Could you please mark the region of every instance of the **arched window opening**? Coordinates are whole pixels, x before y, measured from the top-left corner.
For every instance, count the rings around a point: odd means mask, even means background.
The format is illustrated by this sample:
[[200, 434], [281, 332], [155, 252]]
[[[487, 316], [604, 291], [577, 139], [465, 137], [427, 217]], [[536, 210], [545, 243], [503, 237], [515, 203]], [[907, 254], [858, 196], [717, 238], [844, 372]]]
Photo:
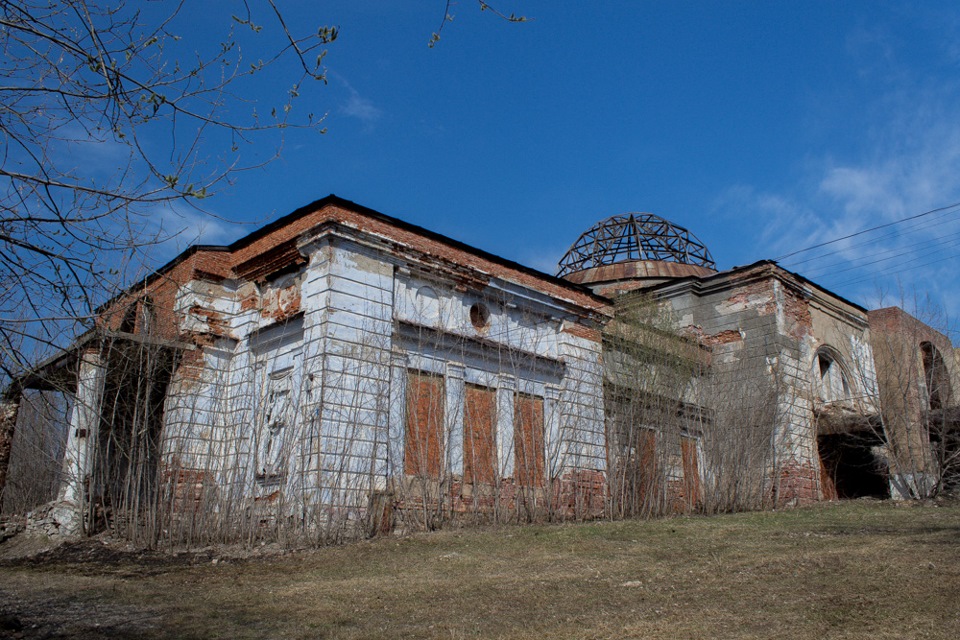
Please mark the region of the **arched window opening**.
[[923, 342], [920, 346], [922, 357], [927, 404], [930, 410], [939, 410], [949, 404], [952, 393], [948, 372], [941, 354], [931, 342]]
[[124, 315], [119, 326], [119, 331], [127, 333], [132, 333], [135, 331], [137, 316], [137, 309], [138, 305], [135, 301], [125, 310]]
[[814, 357], [814, 375], [817, 394], [820, 400], [824, 402], [834, 402], [849, 399], [851, 395], [851, 388], [846, 374], [837, 357], [829, 351], [822, 349]]
[[155, 317], [155, 308], [152, 298], [146, 296], [140, 303], [139, 308], [137, 332], [140, 334], [148, 334], [152, 331]]
[[438, 296], [434, 289], [428, 286], [423, 286], [416, 291], [415, 298], [415, 311], [417, 315], [417, 319], [421, 321], [430, 321], [437, 320], [440, 315], [440, 304]]

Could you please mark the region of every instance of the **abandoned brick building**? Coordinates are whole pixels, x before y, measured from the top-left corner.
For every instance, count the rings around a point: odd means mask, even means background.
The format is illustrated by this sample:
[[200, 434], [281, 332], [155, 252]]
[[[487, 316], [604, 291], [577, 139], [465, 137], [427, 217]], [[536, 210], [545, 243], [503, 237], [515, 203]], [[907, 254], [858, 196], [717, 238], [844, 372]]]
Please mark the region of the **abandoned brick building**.
[[879, 445], [887, 473], [874, 481], [888, 480], [892, 495], [904, 497], [924, 496], [940, 492], [956, 492], [960, 487], [960, 414], [955, 391], [958, 378], [958, 354], [947, 337], [896, 306], [870, 311], [871, 341], [877, 364], [879, 394], [883, 411], [883, 431], [873, 430], [870, 435], [875, 441], [879, 432], [885, 436]]
[[[61, 355], [16, 380], [4, 398], [3, 431], [12, 433], [24, 389], [65, 389], [71, 402], [57, 496], [40, 513], [62, 531], [154, 523], [153, 535], [281, 525], [330, 537], [440, 524], [445, 520], [536, 520], [746, 508], [864, 495], [911, 494], [929, 487], [957, 450], [955, 405], [956, 359], [949, 340], [897, 309], [870, 312], [769, 261], [718, 272], [709, 252], [691, 233], [649, 213], [607, 218], [581, 236], [561, 262], [557, 277], [542, 273], [331, 195], [306, 206], [227, 246], [195, 246], [100, 308], [97, 325]], [[883, 369], [911, 356], [914, 369], [900, 406], [894, 398], [899, 387]], [[878, 350], [875, 323], [889, 340]], [[924, 330], [907, 337], [904, 325]]]

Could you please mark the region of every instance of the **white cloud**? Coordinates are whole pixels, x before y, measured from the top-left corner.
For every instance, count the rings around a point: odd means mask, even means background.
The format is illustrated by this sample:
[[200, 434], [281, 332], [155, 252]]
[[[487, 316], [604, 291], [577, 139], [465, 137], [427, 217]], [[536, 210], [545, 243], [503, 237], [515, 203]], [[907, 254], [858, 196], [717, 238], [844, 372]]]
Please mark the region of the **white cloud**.
[[231, 222], [215, 213], [207, 212], [180, 204], [168, 203], [157, 207], [150, 217], [150, 226], [144, 230], [143, 238], [153, 237], [157, 240], [156, 250], [148, 251], [151, 257], [163, 263], [195, 244], [227, 244], [250, 231], [249, 225]]
[[350, 95], [342, 110], [345, 115], [356, 118], [368, 125], [376, 123], [382, 117], [382, 111], [373, 104], [370, 100], [363, 97], [352, 87], [348, 87]]
[[370, 130], [383, 117], [383, 111], [379, 108], [369, 99], [364, 97], [344, 78], [338, 74], [334, 73], [328, 74], [337, 80], [347, 91], [347, 98], [344, 104], [340, 107], [339, 112], [344, 115], [359, 120], [363, 125], [365, 129]]
[[920, 102], [900, 108], [887, 125], [880, 125], [887, 135], [876, 144], [869, 159], [825, 166], [818, 187], [828, 202], [840, 206], [847, 216], [860, 216], [866, 214], [887, 220], [896, 219], [944, 204], [960, 195], [960, 186], [956, 177], [960, 172], [960, 108], [945, 108], [935, 102]]
[[[797, 250], [936, 209], [960, 200], [960, 89], [944, 84], [911, 91], [906, 87], [879, 98], [858, 155], [840, 160], [829, 156], [807, 162], [808, 176], [797, 187], [781, 192], [765, 191], [749, 184], [729, 187], [717, 200], [717, 209], [755, 216], [760, 223], [753, 246], [765, 253], [751, 258], [784, 256]], [[953, 318], [960, 318], [960, 259], [960, 207], [944, 213], [931, 215], [838, 242], [781, 260], [784, 267], [796, 270], [840, 294], [870, 306], [895, 304], [915, 295], [927, 296]]]

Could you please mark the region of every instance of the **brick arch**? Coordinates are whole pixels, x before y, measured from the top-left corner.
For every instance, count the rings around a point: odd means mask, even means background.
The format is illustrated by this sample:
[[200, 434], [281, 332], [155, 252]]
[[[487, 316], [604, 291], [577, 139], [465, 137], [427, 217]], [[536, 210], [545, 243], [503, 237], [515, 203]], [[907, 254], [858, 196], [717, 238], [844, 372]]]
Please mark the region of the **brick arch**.
[[815, 393], [824, 402], [840, 401], [850, 399], [853, 394], [849, 369], [840, 353], [833, 347], [829, 345], [823, 345], [815, 352], [811, 368]]
[[920, 342], [920, 347], [926, 391], [926, 400], [930, 410], [939, 410], [951, 404], [952, 392], [948, 371], [941, 353], [930, 341]]

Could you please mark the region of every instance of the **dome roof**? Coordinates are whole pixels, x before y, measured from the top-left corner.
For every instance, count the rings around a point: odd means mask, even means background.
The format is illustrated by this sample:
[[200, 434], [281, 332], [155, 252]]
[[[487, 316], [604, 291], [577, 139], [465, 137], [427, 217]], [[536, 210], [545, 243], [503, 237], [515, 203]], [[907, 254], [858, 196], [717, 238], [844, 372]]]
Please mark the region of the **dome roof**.
[[611, 217], [599, 222], [580, 236], [560, 261], [557, 275], [562, 277], [572, 273], [600, 266], [633, 261], [657, 261], [693, 265], [715, 270], [716, 266], [708, 249], [688, 230], [651, 213], [629, 213]]

